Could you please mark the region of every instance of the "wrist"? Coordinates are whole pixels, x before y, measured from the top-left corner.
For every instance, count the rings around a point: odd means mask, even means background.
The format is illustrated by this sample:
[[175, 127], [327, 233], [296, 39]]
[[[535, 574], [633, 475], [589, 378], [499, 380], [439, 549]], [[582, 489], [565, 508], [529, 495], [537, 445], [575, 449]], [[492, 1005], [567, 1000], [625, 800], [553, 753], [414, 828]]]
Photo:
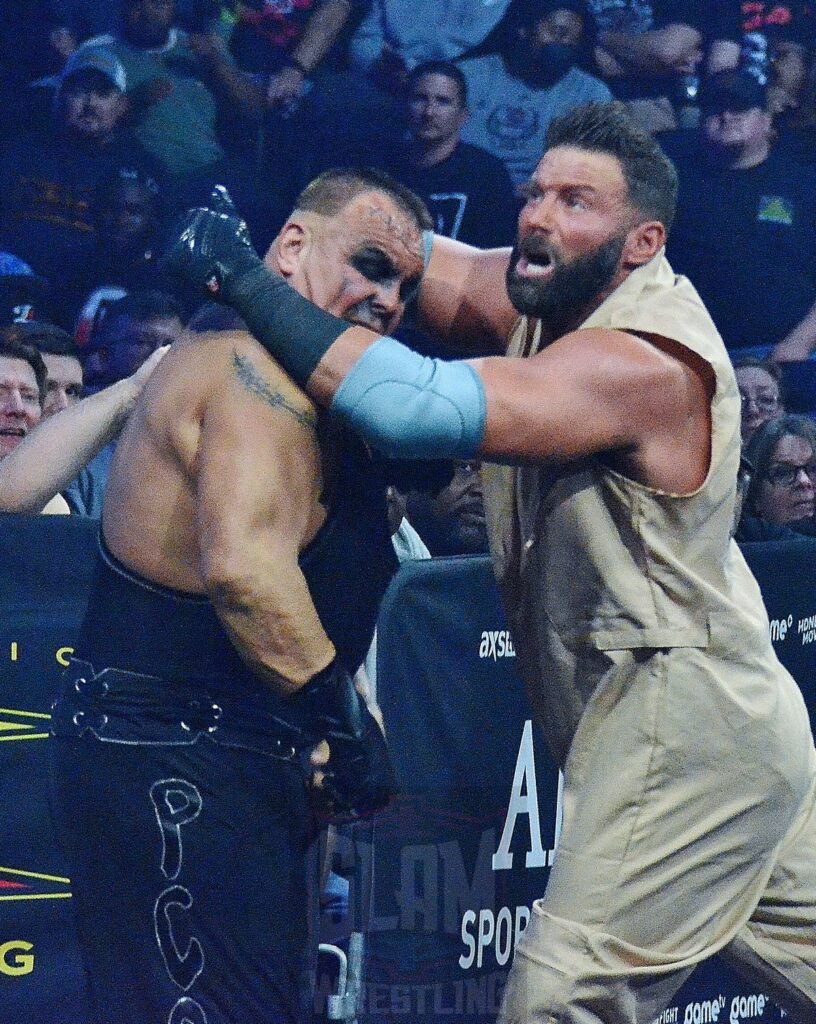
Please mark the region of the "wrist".
[[219, 298], [231, 306], [244, 318], [250, 312], [257, 297], [259, 289], [265, 292], [278, 286], [288, 287], [283, 279], [271, 273], [260, 258], [253, 251], [242, 255], [233, 265], [225, 276]]
[[[140, 383], [131, 376], [120, 380], [98, 393], [100, 398], [105, 395], [111, 404], [110, 421], [110, 435], [113, 436], [118, 433], [132, 412], [142, 388]], [[92, 396], [89, 400], [93, 400], [96, 396]]]
[[344, 671], [338, 664], [335, 656], [326, 667], [312, 675], [302, 687], [294, 694], [292, 699], [307, 704], [312, 703], [317, 698], [319, 702], [326, 693], [337, 691], [344, 676]]

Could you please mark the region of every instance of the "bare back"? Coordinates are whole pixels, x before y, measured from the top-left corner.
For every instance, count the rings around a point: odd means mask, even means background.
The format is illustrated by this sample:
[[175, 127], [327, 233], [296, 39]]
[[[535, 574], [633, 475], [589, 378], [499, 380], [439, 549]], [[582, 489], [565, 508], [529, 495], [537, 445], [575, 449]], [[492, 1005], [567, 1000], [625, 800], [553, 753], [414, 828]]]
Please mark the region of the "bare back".
[[[251, 394], [236, 394], [236, 362], [263, 367], [265, 382], [282, 390], [305, 417], [312, 405], [248, 335], [242, 332], [222, 332], [186, 336], [176, 342], [152, 377], [119, 440], [106, 491], [103, 524], [104, 537], [113, 554], [134, 571], [152, 581], [183, 591], [201, 593], [207, 590], [201, 564], [199, 474], [204, 423], [218, 419], [236, 431], [243, 445], [254, 449], [265, 441], [273, 450], [286, 440], [286, 422], [274, 423], [275, 430], [257, 430], [258, 404]], [[299, 464], [304, 475], [311, 478], [313, 500], [305, 535], [296, 542], [299, 550], [313, 537], [325, 515], [319, 502], [321, 471], [316, 449], [294, 422], [293, 446], [306, 446]], [[224, 476], [222, 498], [227, 515], [230, 501], [230, 477]], [[223, 430], [219, 438], [205, 437], [207, 447], [230, 443]], [[258, 474], [262, 474], [264, 460], [259, 453]]]

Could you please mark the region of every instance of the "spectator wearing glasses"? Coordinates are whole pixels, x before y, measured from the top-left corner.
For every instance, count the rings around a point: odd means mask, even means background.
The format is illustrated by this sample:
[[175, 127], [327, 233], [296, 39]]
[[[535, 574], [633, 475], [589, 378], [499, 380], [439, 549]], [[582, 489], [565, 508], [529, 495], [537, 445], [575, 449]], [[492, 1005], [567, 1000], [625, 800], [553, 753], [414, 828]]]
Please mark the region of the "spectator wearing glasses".
[[769, 421], [756, 432], [746, 449], [746, 456], [752, 467], [752, 477], [748, 490], [743, 517], [737, 537], [742, 540], [779, 539], [799, 533], [813, 533], [816, 504], [816, 424], [804, 415], [787, 414]]
[[782, 377], [779, 365], [770, 361], [746, 357], [735, 361], [734, 368], [741, 400], [741, 429], [743, 445], [747, 445], [756, 432], [767, 422], [785, 412], [785, 405], [782, 387]]

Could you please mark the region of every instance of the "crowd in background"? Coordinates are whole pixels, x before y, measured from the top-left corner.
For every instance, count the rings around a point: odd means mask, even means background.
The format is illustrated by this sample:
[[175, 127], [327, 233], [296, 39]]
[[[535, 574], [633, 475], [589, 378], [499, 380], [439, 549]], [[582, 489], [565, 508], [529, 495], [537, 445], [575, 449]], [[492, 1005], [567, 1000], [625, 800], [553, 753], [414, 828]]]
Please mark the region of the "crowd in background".
[[[535, 169], [551, 119], [583, 103], [618, 98], [662, 143], [678, 168], [681, 199], [667, 249], [673, 267], [694, 281], [738, 366], [746, 460], [745, 510], [738, 537], [748, 540], [812, 531], [816, 498], [816, 395], [805, 372], [785, 397], [793, 366], [806, 366], [816, 343], [816, 6], [797, 0], [255, 0], [16, 0], [0, 10], [0, 458], [40, 421], [84, 394], [131, 375], [148, 356], [194, 318], [200, 302], [159, 270], [157, 258], [163, 234], [181, 210], [205, 201], [216, 182], [228, 187], [259, 251], [267, 249], [304, 184], [329, 166], [358, 165], [382, 167], [425, 199], [438, 232], [484, 248], [512, 243], [523, 184]], [[457, 466], [452, 482], [440, 494], [409, 493], [398, 498], [434, 555], [484, 550], [486, 542], [476, 465]], [[110, 447], [64, 493], [71, 512], [99, 516]], [[439, 352], [408, 317], [401, 336], [417, 348]], [[20, 368], [19, 345], [34, 345], [45, 365]]]

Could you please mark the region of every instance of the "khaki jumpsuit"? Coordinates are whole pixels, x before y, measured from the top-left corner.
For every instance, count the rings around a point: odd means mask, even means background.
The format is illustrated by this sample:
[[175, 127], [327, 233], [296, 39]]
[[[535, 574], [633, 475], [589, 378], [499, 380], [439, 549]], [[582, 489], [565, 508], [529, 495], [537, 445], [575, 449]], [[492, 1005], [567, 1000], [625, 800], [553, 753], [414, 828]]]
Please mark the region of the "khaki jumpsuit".
[[[565, 776], [564, 819], [558, 852], [546, 890], [517, 949], [500, 1019], [505, 1024], [650, 1024], [699, 962], [719, 951], [802, 1024], [816, 1022], [816, 754], [801, 692], [772, 652], [768, 621], [757, 584], [731, 537], [739, 450], [740, 399], [725, 347], [693, 287], [660, 256], [633, 272], [583, 325], [664, 336], [700, 355], [714, 370], [711, 464], [704, 484], [690, 496], [669, 495], [629, 480], [594, 457], [557, 467], [486, 467], [486, 499], [494, 560], [522, 672], [538, 722]], [[537, 323], [522, 318], [512, 336], [509, 354], [532, 355], [540, 341]]]

